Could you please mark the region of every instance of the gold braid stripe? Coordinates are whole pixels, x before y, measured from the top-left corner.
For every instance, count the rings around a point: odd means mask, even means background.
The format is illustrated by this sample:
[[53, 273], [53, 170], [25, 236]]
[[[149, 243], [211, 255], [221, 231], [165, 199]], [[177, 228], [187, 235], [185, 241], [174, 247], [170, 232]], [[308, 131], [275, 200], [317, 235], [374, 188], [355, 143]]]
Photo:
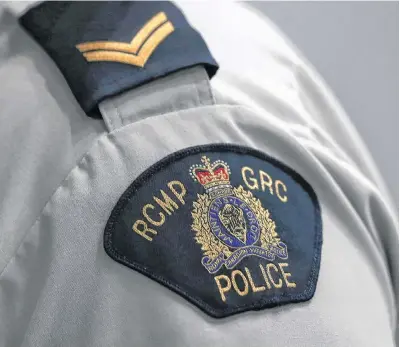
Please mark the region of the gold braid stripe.
[[102, 50], [83, 53], [84, 57], [90, 62], [97, 61], [109, 61], [135, 65], [138, 66], [143, 67], [153, 52], [162, 41], [170, 34], [175, 30], [171, 22], [167, 22], [158, 28], [143, 45], [137, 55], [132, 55], [131, 53], [127, 53], [111, 51]]
[[82, 43], [75, 46], [82, 52], [81, 53], [96, 50], [108, 50], [119, 51], [136, 54], [140, 47], [157, 27], [158, 27], [167, 20], [167, 16], [164, 12], [160, 12], [149, 20], [140, 30], [134, 37], [130, 43], [107, 41], [99, 41]]

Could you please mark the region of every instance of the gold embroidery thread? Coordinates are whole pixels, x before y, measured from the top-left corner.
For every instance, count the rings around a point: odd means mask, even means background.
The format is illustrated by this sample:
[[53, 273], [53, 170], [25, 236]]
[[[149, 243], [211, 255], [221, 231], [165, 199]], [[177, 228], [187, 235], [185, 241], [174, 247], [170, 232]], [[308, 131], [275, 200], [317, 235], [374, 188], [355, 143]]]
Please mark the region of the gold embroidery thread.
[[229, 270], [235, 268], [245, 257], [254, 256], [273, 262], [277, 256], [282, 259], [288, 259], [287, 246], [280, 238], [276, 230], [276, 224], [272, 219], [268, 210], [263, 207], [261, 201], [254, 196], [251, 191], [246, 191], [241, 184], [237, 187], [230, 185], [230, 169], [228, 164], [220, 160], [211, 163], [209, 158], [204, 155], [201, 159], [203, 165], [195, 164], [190, 167], [189, 173], [193, 180], [201, 184], [205, 188], [206, 194], [197, 194], [197, 201], [193, 201], [192, 219], [193, 217], [192, 229], [195, 233], [194, 238], [201, 247], [203, 253], [202, 264], [210, 274], [217, 273], [223, 266]]
[[116, 62], [133, 65], [140, 67], [144, 66], [156, 48], [160, 45], [162, 41], [174, 31], [174, 27], [164, 12], [160, 12], [148, 21], [133, 38], [130, 43], [102, 41], [88, 42], [76, 45], [76, 48], [81, 52], [88, 62], [94, 62], [103, 61]]

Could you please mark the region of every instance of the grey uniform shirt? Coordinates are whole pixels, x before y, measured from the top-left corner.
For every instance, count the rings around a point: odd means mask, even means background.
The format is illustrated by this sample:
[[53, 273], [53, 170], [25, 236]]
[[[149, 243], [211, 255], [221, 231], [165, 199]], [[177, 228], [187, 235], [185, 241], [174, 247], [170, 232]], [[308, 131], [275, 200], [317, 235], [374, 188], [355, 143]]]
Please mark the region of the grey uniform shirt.
[[[11, 13], [3, 8], [0, 20], [0, 119], [0, 346], [259, 346], [396, 346], [397, 323], [398, 238], [396, 217], [382, 181], [357, 133], [327, 88], [309, 65], [269, 23], [237, 4], [215, 5], [212, 12], [207, 11], [207, 5], [182, 3], [180, 7], [205, 38], [222, 68], [210, 84], [202, 68], [190, 69], [106, 100], [99, 105], [104, 119], [88, 118], [72, 94], [62, 74], [41, 47], [24, 31]], [[111, 212], [125, 190], [146, 169], [172, 153], [190, 147], [214, 143], [227, 143], [254, 148], [288, 165], [312, 185], [320, 203], [324, 239], [317, 288], [311, 300], [218, 319], [209, 316], [172, 291], [140, 273], [120, 264], [109, 257], [103, 248], [103, 233]], [[219, 26], [219, 18], [230, 13], [226, 26]], [[256, 36], [254, 32], [265, 32], [265, 37]], [[239, 32], [234, 23], [242, 23]]]

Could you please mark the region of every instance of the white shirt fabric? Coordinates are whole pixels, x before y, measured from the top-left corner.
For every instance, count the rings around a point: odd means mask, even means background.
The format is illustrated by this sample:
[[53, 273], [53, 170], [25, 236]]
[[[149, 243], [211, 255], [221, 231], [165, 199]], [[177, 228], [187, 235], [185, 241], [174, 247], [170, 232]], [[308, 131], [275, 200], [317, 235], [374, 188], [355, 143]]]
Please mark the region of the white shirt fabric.
[[[4, 8], [0, 16], [0, 79], [5, 82], [0, 87], [1, 120], [0, 137], [0, 301], [0, 346], [205, 346], [243, 346], [395, 346], [398, 320], [398, 233], [397, 218], [382, 180], [358, 134], [334, 97], [310, 65], [266, 18], [238, 3], [202, 3], [178, 2], [179, 6], [204, 37], [221, 68], [211, 82], [218, 105], [163, 114], [162, 108], [151, 117], [134, 121], [110, 133], [102, 120], [89, 119], [79, 107], [63, 77], [49, 57], [19, 26], [15, 16]], [[105, 254], [101, 244], [104, 226], [113, 207], [128, 185], [148, 167], [172, 152], [190, 146], [216, 142], [231, 142], [254, 147], [278, 159], [298, 172], [313, 186], [321, 203], [324, 241], [319, 279], [314, 298], [309, 302], [242, 314], [222, 320], [212, 319], [175, 294], [144, 276], [116, 263]], [[19, 14], [28, 4], [7, 3], [6, 7]]]

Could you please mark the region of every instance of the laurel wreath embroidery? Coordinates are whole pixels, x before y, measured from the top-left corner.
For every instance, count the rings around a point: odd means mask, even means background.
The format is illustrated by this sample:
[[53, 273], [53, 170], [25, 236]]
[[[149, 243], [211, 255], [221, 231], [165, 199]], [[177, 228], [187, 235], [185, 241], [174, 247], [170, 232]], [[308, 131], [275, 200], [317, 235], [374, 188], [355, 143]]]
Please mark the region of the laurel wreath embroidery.
[[[200, 244], [204, 255], [212, 259], [216, 258], [221, 253], [223, 253], [225, 257], [229, 257], [232, 253], [228, 246], [221, 241], [211, 232], [208, 220], [208, 210], [212, 201], [207, 194], [197, 194], [198, 199], [193, 204], [193, 208], [192, 215], [193, 219], [192, 230], [196, 232], [195, 241]], [[261, 247], [266, 248], [270, 245], [278, 245], [280, 239], [276, 231], [276, 223], [270, 218], [270, 214], [268, 210], [263, 208], [260, 200], [254, 197], [250, 191], [246, 191], [242, 186], [233, 189], [234, 195], [247, 204], [255, 214], [260, 225], [260, 237]]]
[[197, 243], [201, 244], [201, 248], [205, 255], [212, 259], [216, 258], [221, 252], [228, 258], [232, 253], [229, 248], [210, 232], [210, 227], [208, 221], [208, 209], [211, 203], [211, 199], [209, 198], [208, 194], [198, 194], [198, 199], [193, 204], [193, 209], [192, 213], [193, 221], [192, 228], [196, 233], [195, 239]]

